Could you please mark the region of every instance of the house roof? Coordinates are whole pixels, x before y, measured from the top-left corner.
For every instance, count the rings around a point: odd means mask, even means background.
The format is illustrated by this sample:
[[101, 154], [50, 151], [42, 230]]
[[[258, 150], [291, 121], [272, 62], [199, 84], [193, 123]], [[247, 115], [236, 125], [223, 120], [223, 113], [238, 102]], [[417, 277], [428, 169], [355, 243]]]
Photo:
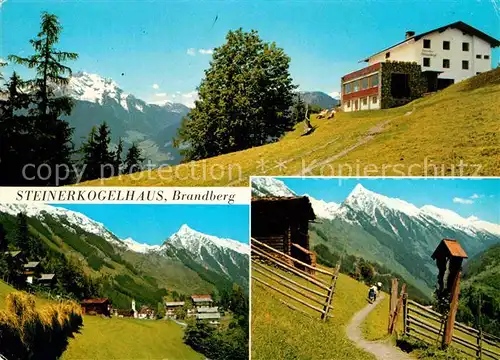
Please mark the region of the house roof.
[[94, 299], [85, 299], [81, 301], [81, 304], [103, 304], [110, 301], [109, 300], [108, 298], [96, 298]]
[[212, 301], [212, 299], [211, 295], [192, 295], [191, 297], [193, 301]]
[[37, 267], [40, 263], [41, 262], [36, 262], [32, 261], [34, 262], [29, 262], [26, 264], [24, 264], [24, 268], [33, 268]]
[[464, 250], [460, 245], [457, 240], [451, 239], [443, 239], [438, 246], [432, 255], [432, 259], [435, 259], [441, 255], [447, 255], [452, 257], [463, 258], [468, 258], [468, 256]]
[[21, 254], [21, 251], [6, 251], [5, 254], [7, 254], [7, 253], [11, 255], [11, 257], [15, 257]]
[[426, 32], [409, 37], [398, 43], [376, 53], [375, 53], [359, 62], [368, 62], [370, 58], [374, 56], [387, 51], [393, 48], [408, 42], [412, 40], [417, 41], [423, 37], [431, 33], [438, 32], [442, 32], [449, 28], [453, 28], [461, 30], [466, 33], [473, 35], [480, 38], [489, 43], [492, 47], [496, 47], [500, 46], [500, 41], [493, 37], [461, 21], [458, 21], [441, 27], [430, 30]]
[[221, 317], [220, 313], [202, 313], [200, 314], [196, 314], [196, 318], [199, 319], [220, 319]]
[[197, 310], [198, 313], [217, 313], [218, 311], [218, 307], [210, 307], [207, 306], [203, 307], [199, 307]]
[[38, 281], [51, 280], [55, 277], [55, 274], [41, 274], [39, 279], [38, 280]]
[[185, 304], [185, 302], [183, 301], [179, 302], [165, 302], [165, 306], [170, 307], [180, 306], [184, 306]]

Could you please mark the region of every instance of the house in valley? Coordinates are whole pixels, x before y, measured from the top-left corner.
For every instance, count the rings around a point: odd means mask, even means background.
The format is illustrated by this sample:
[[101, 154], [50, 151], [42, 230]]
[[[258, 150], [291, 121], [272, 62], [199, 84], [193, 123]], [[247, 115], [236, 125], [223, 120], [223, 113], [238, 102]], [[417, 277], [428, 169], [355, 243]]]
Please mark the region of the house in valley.
[[[251, 234], [252, 238], [257, 240], [261, 243], [277, 250], [285, 254], [310, 265], [316, 266], [316, 255], [310, 250], [309, 233], [309, 223], [317, 218], [307, 195], [297, 197], [264, 197], [251, 199]], [[289, 258], [284, 258], [283, 261], [291, 262], [290, 265], [294, 265]], [[295, 264], [296, 268], [301, 265]]]
[[220, 324], [221, 314], [218, 312], [208, 312], [206, 313], [198, 313], [196, 314], [196, 318], [198, 322], [205, 322], [211, 325], [217, 326]]
[[460, 21], [419, 34], [412, 31], [407, 31], [403, 40], [362, 60], [367, 63], [367, 67], [345, 75], [341, 78], [341, 109], [346, 112], [362, 110], [369, 110], [394, 107], [402, 105], [422, 96], [426, 93], [443, 89], [450, 85], [492, 69], [492, 49], [500, 45], [500, 41], [463, 22]]
[[40, 278], [39, 276], [36, 280], [36, 282], [42, 286], [51, 287], [55, 284], [56, 280], [56, 278], [55, 274], [40, 274]]
[[41, 270], [40, 262], [32, 261], [29, 262], [23, 265], [24, 270], [24, 274], [26, 278], [26, 282], [33, 285], [40, 276]]
[[165, 302], [166, 317], [169, 318], [176, 319], [176, 311], [179, 309], [184, 307], [185, 306], [185, 302], [183, 301], [178, 301], [176, 302]]
[[111, 301], [107, 298], [95, 298], [91, 299], [85, 299], [81, 301], [82, 310], [83, 314], [90, 315], [99, 315], [110, 316], [112, 310], [111, 307]]
[[151, 308], [143, 304], [137, 313], [137, 318], [140, 319], [154, 319], [155, 317], [155, 311]]
[[201, 307], [211, 306], [213, 302], [211, 295], [193, 295], [192, 294], [191, 299], [194, 305], [197, 309]]

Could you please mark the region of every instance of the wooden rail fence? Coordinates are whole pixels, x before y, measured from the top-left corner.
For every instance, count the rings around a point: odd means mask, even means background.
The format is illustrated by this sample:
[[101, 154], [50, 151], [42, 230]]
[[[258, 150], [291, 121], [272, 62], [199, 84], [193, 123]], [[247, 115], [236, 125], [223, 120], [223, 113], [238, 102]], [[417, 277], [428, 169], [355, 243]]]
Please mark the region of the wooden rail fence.
[[[432, 345], [439, 345], [443, 336], [444, 328], [446, 317], [414, 301], [408, 299], [407, 294], [403, 295], [403, 324], [404, 334], [411, 336]], [[500, 359], [500, 338], [473, 328], [455, 321], [452, 337], [452, 341], [450, 345], [472, 358], [481, 359]]]
[[[333, 272], [328, 271], [318, 267], [312, 266], [261, 242], [252, 238], [251, 243], [252, 265], [252, 279], [258, 283], [271, 289], [287, 299], [287, 300], [280, 299], [281, 302], [292, 309], [309, 316], [311, 315], [297, 306], [299, 304], [308, 308], [319, 314], [321, 320], [325, 321], [332, 316], [330, 313], [337, 280], [339, 275], [340, 265], [337, 265]], [[301, 278], [303, 281], [293, 280], [290, 273]], [[278, 285], [292, 291], [286, 291], [276, 285]], [[325, 277], [329, 279], [329, 282], [324, 280]]]

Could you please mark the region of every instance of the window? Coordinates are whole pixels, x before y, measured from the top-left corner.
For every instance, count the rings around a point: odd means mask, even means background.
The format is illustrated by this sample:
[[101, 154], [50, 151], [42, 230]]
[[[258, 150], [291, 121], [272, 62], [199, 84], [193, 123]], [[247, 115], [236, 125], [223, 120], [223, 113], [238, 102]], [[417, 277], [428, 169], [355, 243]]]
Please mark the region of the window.
[[385, 57], [386, 59], [390, 58], [390, 52], [386, 52]]
[[353, 81], [353, 92], [355, 92], [359, 91], [359, 81], [355, 81], [354, 83]]
[[483, 57], [479, 54], [477, 54], [476, 57], [476, 59], [480, 59]]
[[469, 69], [469, 61], [464, 60], [463, 62], [462, 60], [462, 69], [467, 70]]
[[344, 87], [344, 92], [345, 94], [349, 94], [351, 91], [351, 83], [347, 83], [349, 84], [345, 84]]
[[375, 104], [376, 104], [378, 99], [377, 100], [377, 96], [372, 96], [372, 103]]
[[476, 72], [476, 76], [477, 75], [481, 74], [481, 72]]
[[482, 58], [486, 59], [490, 59], [490, 56], [488, 55], [484, 55], [484, 57]]
[[349, 99], [346, 104], [347, 107], [351, 107], [351, 102]]
[[450, 41], [443, 41], [443, 49], [446, 50], [450, 50]]
[[423, 47], [427, 49], [430, 49], [431, 47], [431, 40], [429, 39], [424, 39], [423, 42]]
[[368, 98], [366, 97], [364, 98], [363, 99], [363, 105], [367, 105], [368, 103]]
[[470, 43], [464, 42], [462, 44], [462, 50], [465, 51], [469, 51], [469, 44]]
[[450, 60], [448, 59], [443, 59], [443, 68], [450, 68]]
[[365, 79], [364, 77], [361, 81], [361, 88], [363, 89], [367, 89], [368, 87], [368, 80], [369, 80], [367, 76]]
[[378, 74], [374, 74], [376, 75], [372, 75], [370, 81], [371, 87], [374, 87], [379, 85], [379, 78]]
[[424, 57], [423, 60], [423, 66], [426, 67], [430, 67], [430, 58], [426, 57]]

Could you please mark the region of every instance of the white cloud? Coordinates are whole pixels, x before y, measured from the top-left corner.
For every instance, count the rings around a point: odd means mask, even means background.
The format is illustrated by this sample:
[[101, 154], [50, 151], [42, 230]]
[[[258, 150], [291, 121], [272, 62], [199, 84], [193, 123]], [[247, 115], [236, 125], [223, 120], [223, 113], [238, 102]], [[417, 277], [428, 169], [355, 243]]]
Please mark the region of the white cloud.
[[460, 198], [458, 197], [454, 197], [453, 200], [454, 203], [465, 204], [473, 204], [474, 202], [473, 200]]
[[186, 54], [187, 52], [187, 55], [191, 56], [195, 56], [196, 54], [196, 49], [194, 48], [188, 48]]
[[475, 195], [474, 193], [471, 197], [470, 195], [470, 199], [475, 199], [484, 198], [485, 195], [481, 194], [479, 195], [475, 193]]
[[152, 87], [154, 89], [158, 89], [161, 87], [157, 84], [153, 84]]
[[213, 49], [199, 49], [199, 53], [205, 55], [212, 55], [213, 53]]
[[195, 105], [195, 102], [198, 98], [198, 91], [193, 91], [185, 93], [182, 93], [178, 91], [171, 94], [164, 93], [158, 94], [154, 94], [158, 97], [162, 97], [163, 99], [150, 102], [153, 104], [160, 105], [164, 105], [167, 103], [180, 103], [192, 109]]
[[3, 4], [7, 2], [7, 0], [0, 0], [0, 8], [1, 8]]

